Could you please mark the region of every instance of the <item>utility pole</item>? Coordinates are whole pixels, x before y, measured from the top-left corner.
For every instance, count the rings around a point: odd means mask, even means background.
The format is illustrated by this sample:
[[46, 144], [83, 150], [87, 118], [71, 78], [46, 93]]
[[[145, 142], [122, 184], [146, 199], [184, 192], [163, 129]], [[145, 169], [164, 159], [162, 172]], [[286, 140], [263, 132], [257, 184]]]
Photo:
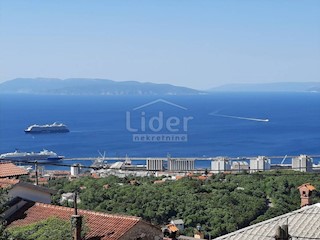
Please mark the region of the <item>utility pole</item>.
[[71, 216], [71, 221], [73, 233], [73, 240], [81, 240], [81, 236], [82, 220], [82, 216], [80, 215], [78, 215], [77, 202], [77, 192], [74, 192], [74, 199], [73, 197], [74, 205], [74, 215]]
[[38, 185], [38, 163], [39, 162], [35, 161], [35, 179], [36, 177], [35, 181], [35, 185]]

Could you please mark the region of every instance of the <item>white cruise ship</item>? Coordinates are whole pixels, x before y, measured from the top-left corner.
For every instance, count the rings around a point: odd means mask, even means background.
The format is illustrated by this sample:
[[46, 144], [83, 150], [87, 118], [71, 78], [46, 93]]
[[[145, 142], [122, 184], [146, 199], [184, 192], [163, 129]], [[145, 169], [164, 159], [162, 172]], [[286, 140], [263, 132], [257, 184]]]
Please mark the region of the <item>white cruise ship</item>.
[[0, 160], [21, 161], [33, 161], [37, 160], [44, 161], [52, 161], [59, 160], [65, 158], [62, 156], [58, 156], [55, 152], [51, 151], [45, 150], [38, 152], [21, 152], [16, 150], [15, 152], [1, 154], [0, 156]]
[[35, 124], [30, 126], [26, 129], [25, 130], [26, 133], [48, 133], [65, 132], [69, 132], [69, 130], [66, 125], [65, 125], [61, 123], [56, 123], [56, 122], [52, 124], [40, 125]]

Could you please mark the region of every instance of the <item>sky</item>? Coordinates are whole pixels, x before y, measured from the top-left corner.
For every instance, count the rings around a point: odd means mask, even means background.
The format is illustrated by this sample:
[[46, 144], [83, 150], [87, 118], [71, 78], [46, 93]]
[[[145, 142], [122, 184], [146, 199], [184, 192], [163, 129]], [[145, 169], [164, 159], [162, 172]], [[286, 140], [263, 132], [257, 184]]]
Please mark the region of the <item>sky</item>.
[[316, 0], [183, 0], [59, 0], [52, 1], [34, 0], [0, 0], [0, 82], [20, 77], [80, 78], [103, 78], [119, 81], [134, 80], [143, 82], [166, 83], [200, 89], [205, 89], [229, 83], [248, 83], [320, 81], [320, 1]]

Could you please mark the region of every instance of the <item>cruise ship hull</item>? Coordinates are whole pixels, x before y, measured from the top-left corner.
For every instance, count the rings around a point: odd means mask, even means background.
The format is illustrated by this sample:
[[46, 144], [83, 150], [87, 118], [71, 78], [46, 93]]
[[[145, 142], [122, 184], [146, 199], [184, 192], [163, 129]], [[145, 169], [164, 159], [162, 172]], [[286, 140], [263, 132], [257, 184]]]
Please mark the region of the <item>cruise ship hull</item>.
[[40, 133], [38, 134], [43, 133], [66, 133], [70, 131], [67, 129], [62, 129], [56, 130], [50, 129], [34, 130], [26, 130], [28, 129], [24, 130], [26, 134], [27, 133], [36, 134]]
[[7, 161], [19, 161], [23, 162], [34, 161], [44, 162], [49, 161], [57, 161], [62, 159], [65, 157], [57, 155], [55, 152], [46, 150], [44, 149], [43, 151], [39, 152], [20, 152], [16, 150], [15, 152], [1, 154], [0, 156], [0, 160]]
[[21, 162], [36, 161], [47, 162], [56, 161], [60, 160], [64, 158], [63, 156], [54, 157], [34, 156], [23, 156], [19, 157], [15, 156], [14, 157], [10, 157], [0, 158], [0, 160], [11, 161], [23, 161]]
[[40, 125], [35, 124], [30, 126], [26, 129], [25, 128], [25, 133], [64, 133], [69, 132], [69, 130], [66, 125], [65, 125], [61, 123], [56, 123], [56, 122], [52, 124]]

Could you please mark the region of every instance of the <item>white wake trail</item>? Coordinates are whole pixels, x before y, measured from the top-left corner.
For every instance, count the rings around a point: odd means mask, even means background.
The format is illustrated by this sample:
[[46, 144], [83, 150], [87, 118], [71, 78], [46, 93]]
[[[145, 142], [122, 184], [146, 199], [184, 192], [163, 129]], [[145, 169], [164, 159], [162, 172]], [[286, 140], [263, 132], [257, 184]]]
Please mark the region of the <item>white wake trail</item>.
[[212, 113], [209, 114], [209, 115], [221, 117], [231, 118], [238, 119], [253, 121], [264, 122], [269, 122], [269, 119], [252, 118], [245, 117], [235, 116], [228, 115], [218, 114], [214, 112]]

